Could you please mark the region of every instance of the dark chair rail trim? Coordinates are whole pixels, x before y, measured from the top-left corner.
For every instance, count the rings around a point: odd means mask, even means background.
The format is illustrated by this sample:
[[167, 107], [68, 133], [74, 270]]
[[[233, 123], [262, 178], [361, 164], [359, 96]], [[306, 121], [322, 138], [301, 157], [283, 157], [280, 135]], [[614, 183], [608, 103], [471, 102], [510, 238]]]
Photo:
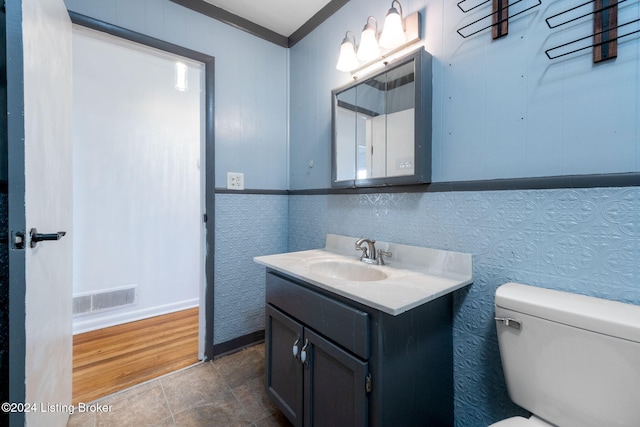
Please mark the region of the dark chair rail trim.
[[565, 189], [615, 187], [631, 187], [640, 186], [640, 172], [632, 173], [577, 175], [487, 180], [439, 182], [426, 184], [355, 188], [329, 188], [282, 190], [270, 190], [248, 189], [243, 191], [229, 190], [217, 188], [216, 194], [260, 194], [283, 195], [313, 195], [391, 193], [410, 193], [433, 192], [522, 190], [547, 189]]

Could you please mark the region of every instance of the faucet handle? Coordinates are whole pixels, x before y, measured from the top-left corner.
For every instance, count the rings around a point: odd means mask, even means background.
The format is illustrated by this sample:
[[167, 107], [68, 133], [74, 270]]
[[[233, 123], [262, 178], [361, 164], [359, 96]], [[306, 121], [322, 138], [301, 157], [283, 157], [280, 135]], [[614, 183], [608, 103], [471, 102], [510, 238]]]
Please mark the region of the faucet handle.
[[355, 249], [361, 251], [362, 251], [362, 253], [360, 257], [361, 261], [363, 258], [367, 258], [368, 256], [367, 248], [356, 245]]
[[383, 257], [384, 256], [388, 257], [392, 257], [392, 253], [391, 252], [387, 252], [380, 249], [378, 249], [377, 252], [377, 260], [379, 265], [385, 265], [385, 263]]

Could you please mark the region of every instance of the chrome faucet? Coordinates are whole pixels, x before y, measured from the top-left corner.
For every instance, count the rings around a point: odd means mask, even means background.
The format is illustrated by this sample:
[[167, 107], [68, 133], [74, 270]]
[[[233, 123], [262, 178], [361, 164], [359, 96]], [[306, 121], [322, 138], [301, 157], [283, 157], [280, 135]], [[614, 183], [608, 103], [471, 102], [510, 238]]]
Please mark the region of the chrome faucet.
[[[369, 264], [385, 265], [384, 261], [383, 256], [391, 257], [393, 253], [380, 250], [376, 251], [375, 244], [376, 240], [361, 238], [355, 242], [355, 249], [363, 252], [359, 260]], [[365, 242], [368, 246], [362, 246]]]
[[[359, 238], [355, 243], [355, 249], [363, 252], [360, 258], [361, 261], [372, 264], [375, 263], [375, 258], [376, 254], [375, 249], [375, 240], [366, 239], [364, 238]], [[362, 246], [364, 242], [368, 246]]]

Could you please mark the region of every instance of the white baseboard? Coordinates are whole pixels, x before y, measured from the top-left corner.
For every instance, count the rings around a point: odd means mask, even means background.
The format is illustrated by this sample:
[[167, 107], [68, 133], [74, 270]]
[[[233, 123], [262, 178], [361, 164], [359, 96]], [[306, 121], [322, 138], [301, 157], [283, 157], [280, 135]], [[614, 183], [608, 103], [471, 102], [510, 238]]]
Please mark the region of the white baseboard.
[[78, 317], [73, 319], [73, 335], [78, 334], [108, 327], [161, 315], [199, 306], [199, 299], [196, 298], [175, 303], [138, 310], [128, 310], [123, 313], [117, 313], [114, 311], [98, 314], [94, 316], [86, 316]]

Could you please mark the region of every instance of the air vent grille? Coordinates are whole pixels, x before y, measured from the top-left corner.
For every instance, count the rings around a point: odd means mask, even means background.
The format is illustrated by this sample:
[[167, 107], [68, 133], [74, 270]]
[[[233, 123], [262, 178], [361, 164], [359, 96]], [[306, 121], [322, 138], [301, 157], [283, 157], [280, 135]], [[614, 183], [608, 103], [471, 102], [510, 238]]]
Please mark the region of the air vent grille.
[[100, 291], [88, 294], [75, 295], [73, 298], [73, 316], [91, 314], [134, 304], [137, 302], [137, 285], [133, 285], [128, 287]]

